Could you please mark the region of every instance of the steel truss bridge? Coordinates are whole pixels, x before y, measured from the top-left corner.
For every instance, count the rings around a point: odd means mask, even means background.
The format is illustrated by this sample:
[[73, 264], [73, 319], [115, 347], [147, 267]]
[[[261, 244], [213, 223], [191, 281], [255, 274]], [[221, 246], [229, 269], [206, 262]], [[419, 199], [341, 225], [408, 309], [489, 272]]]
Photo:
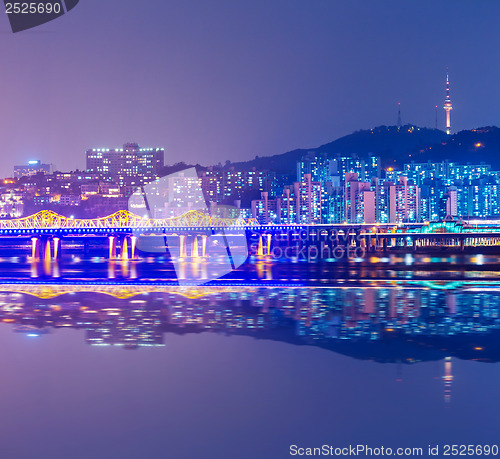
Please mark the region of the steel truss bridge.
[[459, 222], [452, 222], [404, 224], [391, 223], [383, 224], [362, 224], [358, 223], [340, 224], [305, 224], [300, 223], [286, 224], [261, 224], [255, 219], [217, 217], [198, 210], [191, 210], [179, 216], [167, 218], [147, 218], [139, 216], [127, 210], [120, 210], [106, 217], [87, 219], [65, 217], [50, 210], [43, 210], [35, 214], [21, 218], [0, 220], [0, 236], [19, 235], [60, 234], [95, 234], [104, 233], [109, 234], [123, 232], [127, 233], [131, 231], [137, 232], [170, 233], [211, 229], [268, 231], [274, 233], [284, 230], [293, 230], [297, 231], [305, 229], [313, 233], [323, 234], [328, 230], [334, 229], [339, 233], [375, 234], [391, 234], [391, 238], [402, 238], [404, 234], [410, 238], [432, 235], [439, 237], [445, 234], [467, 234], [471, 236], [481, 233], [496, 234], [500, 235], [500, 221], [496, 224], [480, 225], [469, 225]]
[[246, 227], [259, 225], [256, 219], [214, 217], [201, 211], [193, 210], [176, 217], [157, 219], [141, 217], [126, 210], [120, 210], [111, 215], [102, 218], [84, 219], [66, 217], [49, 210], [43, 210], [33, 215], [21, 218], [14, 219], [0, 220], [0, 235], [44, 234], [48, 232], [57, 232], [68, 234], [109, 232], [124, 230], [132, 230], [160, 232], [167, 230], [180, 230], [188, 228], [209, 228]]
[[121, 210], [106, 217], [90, 219], [68, 218], [47, 209], [23, 218], [0, 220], [0, 239], [13, 238], [31, 239], [32, 246], [31, 255], [32, 260], [60, 258], [62, 240], [67, 237], [92, 236], [108, 238], [109, 259], [133, 259], [137, 256], [136, 243], [139, 235], [156, 235], [175, 236], [179, 243], [172, 255], [182, 258], [191, 257], [206, 257], [208, 253], [207, 237], [217, 234], [233, 234], [246, 236], [248, 244], [255, 247], [254, 254], [258, 256], [267, 256], [293, 246], [295, 256], [303, 251], [299, 246], [315, 246], [322, 254], [324, 250], [336, 250], [339, 246], [344, 249], [357, 248], [364, 252], [373, 252], [400, 247], [410, 247], [415, 250], [437, 247], [448, 247], [463, 250], [468, 247], [491, 246], [500, 248], [500, 224], [468, 225], [454, 221], [426, 224], [342, 224], [330, 225], [308, 224], [259, 224], [256, 219], [214, 217], [198, 210], [193, 210], [176, 217], [157, 219], [141, 217], [126, 210]]

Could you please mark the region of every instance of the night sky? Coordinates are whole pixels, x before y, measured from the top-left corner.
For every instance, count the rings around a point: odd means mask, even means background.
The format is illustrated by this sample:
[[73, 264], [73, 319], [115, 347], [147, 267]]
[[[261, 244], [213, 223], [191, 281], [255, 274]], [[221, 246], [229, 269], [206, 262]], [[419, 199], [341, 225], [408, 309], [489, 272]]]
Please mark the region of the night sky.
[[12, 175], [12, 165], [34, 159], [55, 163], [60, 171], [85, 167], [84, 150], [94, 147], [116, 147], [133, 140], [144, 146], [165, 147], [167, 164], [183, 160], [207, 164], [280, 153], [299, 147], [315, 147], [356, 130], [386, 124], [397, 124], [397, 102], [401, 102], [403, 122], [434, 127], [436, 103], [439, 107], [440, 128], [444, 126], [443, 106], [446, 70], [449, 66], [453, 104], [452, 121], [453, 131], [487, 125], [500, 125], [500, 91], [495, 89], [500, 79], [500, 4], [497, 0], [467, 1], [417, 1], [257, 0], [251, 1], [82, 0], [75, 9], [63, 17], [30, 31], [12, 34], [5, 14], [0, 19], [1, 104], [2, 176]]

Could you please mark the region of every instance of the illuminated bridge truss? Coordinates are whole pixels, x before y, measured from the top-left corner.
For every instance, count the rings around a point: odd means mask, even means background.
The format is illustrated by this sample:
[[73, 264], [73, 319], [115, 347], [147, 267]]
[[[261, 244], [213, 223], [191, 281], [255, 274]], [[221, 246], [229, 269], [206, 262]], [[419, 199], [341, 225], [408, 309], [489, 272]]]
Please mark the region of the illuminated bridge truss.
[[493, 233], [500, 236], [500, 223], [484, 225], [466, 225], [460, 222], [443, 222], [427, 224], [407, 224], [402, 227], [396, 224], [375, 225], [372, 229], [373, 224], [343, 225], [272, 224], [262, 225], [255, 219], [216, 217], [198, 210], [192, 210], [176, 217], [154, 219], [139, 216], [126, 210], [121, 210], [103, 218], [83, 219], [66, 217], [49, 210], [43, 210], [35, 214], [21, 218], [0, 220], [0, 235], [46, 232], [61, 230], [65, 232], [74, 233], [82, 232], [86, 233], [127, 230], [150, 230], [158, 232], [166, 229], [175, 230], [191, 229], [244, 227], [249, 228], [261, 227], [281, 229], [287, 228], [298, 229], [306, 227], [314, 227], [323, 231], [335, 226], [343, 232], [348, 228], [365, 233], [396, 233], [395, 236], [400, 236], [404, 233], [416, 236], [420, 234], [428, 236], [436, 235], [474, 233]]
[[203, 228], [242, 226], [250, 226], [258, 224], [255, 219], [213, 217], [200, 211], [195, 210], [189, 211], [177, 217], [159, 219], [143, 218], [124, 209], [106, 217], [89, 219], [68, 218], [46, 209], [30, 216], [16, 219], [0, 220], [0, 230], [14, 230], [81, 229], [156, 229], [178, 227], [192, 227]]

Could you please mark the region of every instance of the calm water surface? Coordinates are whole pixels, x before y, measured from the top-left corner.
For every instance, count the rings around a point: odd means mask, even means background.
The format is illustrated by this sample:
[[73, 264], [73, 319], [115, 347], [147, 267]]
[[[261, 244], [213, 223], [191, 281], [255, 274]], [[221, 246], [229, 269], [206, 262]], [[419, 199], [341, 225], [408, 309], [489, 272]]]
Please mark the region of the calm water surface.
[[0, 458], [288, 458], [290, 445], [305, 446], [364, 444], [374, 447], [424, 447], [444, 443], [493, 444], [499, 443], [500, 409], [500, 286], [494, 271], [478, 271], [471, 279], [464, 274], [451, 279], [436, 270], [385, 270], [375, 263], [372, 270], [351, 264], [337, 269], [329, 267], [277, 266], [247, 267], [233, 278], [209, 287], [183, 287], [157, 282], [168, 268], [153, 264], [135, 278], [119, 275], [107, 280], [108, 265], [75, 262], [73, 271], [65, 265], [60, 278], [33, 274], [30, 266], [21, 265], [3, 278], [0, 288], [0, 330], [2, 381], [0, 396]]

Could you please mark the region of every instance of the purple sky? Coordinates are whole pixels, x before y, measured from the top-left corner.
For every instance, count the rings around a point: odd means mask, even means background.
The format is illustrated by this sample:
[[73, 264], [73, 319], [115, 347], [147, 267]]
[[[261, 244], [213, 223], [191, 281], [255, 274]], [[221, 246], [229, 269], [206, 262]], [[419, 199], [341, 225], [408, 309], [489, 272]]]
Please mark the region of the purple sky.
[[32, 158], [55, 163], [61, 171], [84, 167], [84, 150], [93, 147], [117, 147], [128, 141], [166, 148], [166, 163], [184, 161], [206, 164], [285, 152], [293, 148], [317, 146], [358, 129], [397, 122], [397, 102], [401, 101], [403, 121], [434, 127], [434, 105], [439, 104], [440, 128], [444, 122], [443, 102], [446, 66], [450, 68], [453, 105], [452, 121], [454, 130], [500, 123], [500, 91], [495, 89], [500, 79], [500, 3], [496, 0], [469, 1], [451, 0], [410, 2], [361, 0], [260, 0], [248, 1], [82, 0], [75, 10], [59, 19], [31, 31], [11, 34], [6, 16], [0, 18], [0, 61], [2, 157], [0, 175], [11, 175], [13, 163], [23, 163]]

